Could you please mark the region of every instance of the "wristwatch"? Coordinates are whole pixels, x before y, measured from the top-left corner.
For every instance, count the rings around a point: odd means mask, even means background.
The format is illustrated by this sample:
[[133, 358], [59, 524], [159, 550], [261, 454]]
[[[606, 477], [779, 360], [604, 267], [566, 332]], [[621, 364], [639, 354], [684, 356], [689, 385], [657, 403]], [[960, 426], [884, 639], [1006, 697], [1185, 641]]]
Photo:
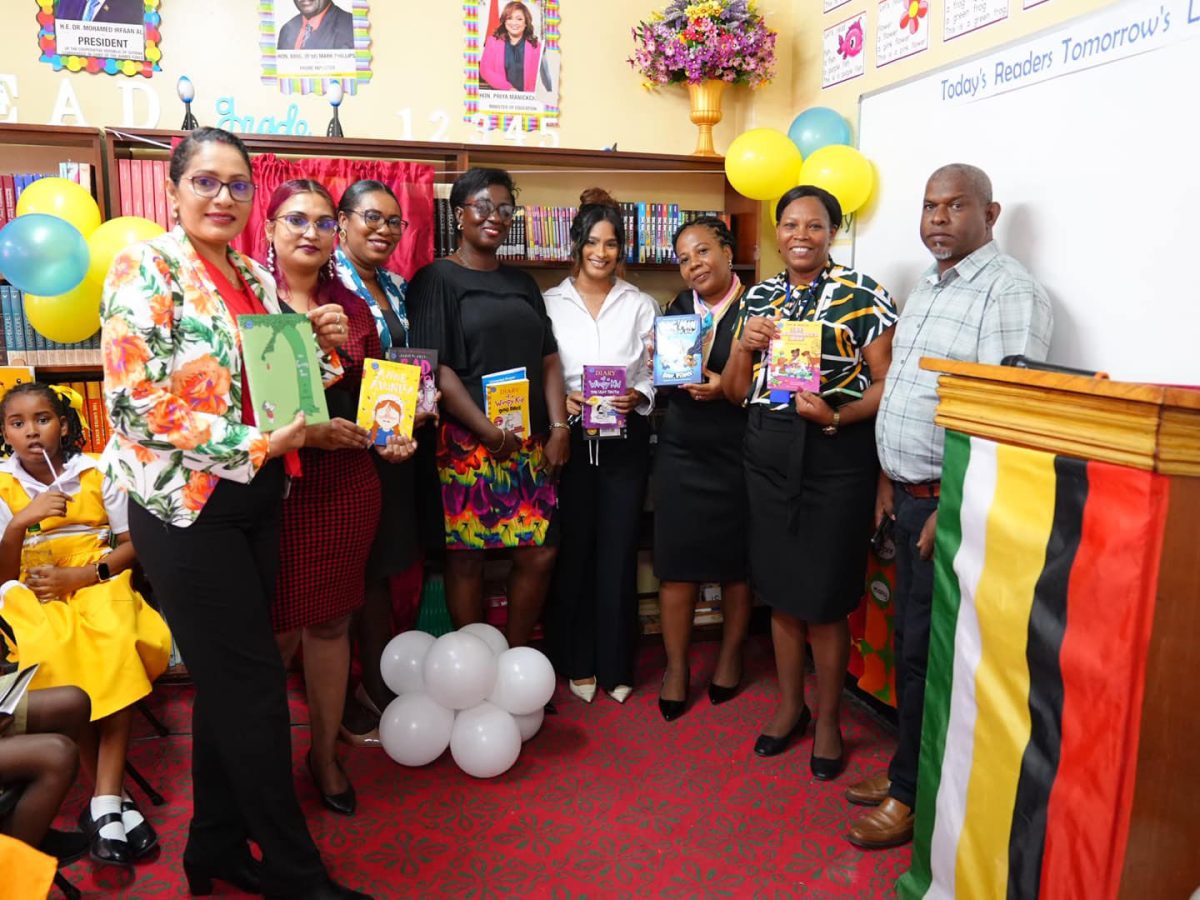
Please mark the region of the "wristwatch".
[[834, 436], [838, 433], [838, 429], [840, 421], [840, 409], [833, 409], [833, 421], [822, 428], [823, 433], [828, 436]]
[[100, 562], [95, 565], [97, 578], [99, 582], [106, 582], [110, 580], [112, 576], [108, 564], [105, 562]]

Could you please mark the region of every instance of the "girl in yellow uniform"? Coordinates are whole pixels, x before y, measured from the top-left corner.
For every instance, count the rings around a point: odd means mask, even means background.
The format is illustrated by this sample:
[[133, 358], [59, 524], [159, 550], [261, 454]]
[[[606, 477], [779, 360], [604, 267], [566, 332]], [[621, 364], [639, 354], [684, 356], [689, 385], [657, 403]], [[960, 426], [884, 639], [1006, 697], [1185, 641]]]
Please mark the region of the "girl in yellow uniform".
[[15, 637], [15, 653], [22, 667], [40, 663], [32, 688], [77, 685], [90, 696], [93, 727], [80, 739], [81, 761], [94, 779], [95, 794], [80, 816], [81, 825], [91, 838], [91, 855], [97, 862], [128, 865], [145, 856], [157, 843], [157, 835], [122, 788], [133, 703], [150, 693], [153, 681], [167, 666], [171, 638], [164, 622], [132, 587], [130, 568], [136, 556], [128, 534], [125, 495], [103, 477], [94, 458], [82, 452], [81, 399], [72, 389], [34, 382], [13, 387], [0, 402], [5, 449], [12, 455], [0, 465], [0, 583], [18, 579], [20, 583], [6, 584], [0, 613]]

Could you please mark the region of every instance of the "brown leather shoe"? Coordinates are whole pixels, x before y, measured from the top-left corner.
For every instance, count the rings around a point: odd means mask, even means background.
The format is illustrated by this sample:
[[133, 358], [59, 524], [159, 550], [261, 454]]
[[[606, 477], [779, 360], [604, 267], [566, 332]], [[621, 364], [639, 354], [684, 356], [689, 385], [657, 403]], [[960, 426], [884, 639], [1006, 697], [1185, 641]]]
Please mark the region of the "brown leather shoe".
[[843, 794], [849, 803], [864, 806], [877, 806], [887, 798], [891, 783], [885, 770], [848, 788]]
[[911, 841], [913, 835], [914, 817], [911, 808], [891, 797], [887, 797], [879, 806], [862, 817], [853, 824], [847, 836], [849, 842], [863, 849], [882, 849], [901, 845]]

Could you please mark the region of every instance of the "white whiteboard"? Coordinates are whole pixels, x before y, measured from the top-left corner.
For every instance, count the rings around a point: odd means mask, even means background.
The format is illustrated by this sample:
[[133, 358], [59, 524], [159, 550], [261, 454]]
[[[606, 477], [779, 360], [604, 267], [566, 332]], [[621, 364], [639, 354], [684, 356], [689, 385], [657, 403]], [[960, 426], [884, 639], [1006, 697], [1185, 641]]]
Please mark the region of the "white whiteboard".
[[[1130, 0], [1041, 34], [860, 99], [860, 149], [879, 172], [877, 195], [856, 226], [854, 265], [884, 284], [901, 303], [931, 259], [918, 234], [924, 183], [935, 167], [950, 162], [967, 162], [987, 170], [1002, 210], [995, 234], [1003, 250], [1020, 259], [1047, 288], [1056, 314], [1050, 361], [1109, 372], [1114, 379], [1200, 385], [1200, 43], [1200, 0]], [[1043, 68], [1017, 80], [996, 82], [997, 65], [1018, 63], [1040, 58]], [[984, 75], [973, 98], [946, 98], [947, 87]]]

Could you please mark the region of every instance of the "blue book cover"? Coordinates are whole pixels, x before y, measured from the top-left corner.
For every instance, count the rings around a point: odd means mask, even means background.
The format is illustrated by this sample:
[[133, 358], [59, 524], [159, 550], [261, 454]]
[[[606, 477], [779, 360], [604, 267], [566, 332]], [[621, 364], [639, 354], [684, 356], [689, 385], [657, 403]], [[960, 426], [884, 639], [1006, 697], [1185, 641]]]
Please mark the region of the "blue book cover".
[[0, 289], [0, 311], [3, 317], [4, 334], [6, 347], [11, 351], [22, 349], [18, 342], [15, 327], [15, 320], [12, 305], [11, 288], [7, 285], [2, 285]]
[[484, 395], [486, 396], [489, 386], [500, 383], [527, 379], [526, 367], [518, 367], [512, 369], [504, 370], [484, 375], [481, 380], [481, 384]]
[[654, 336], [654, 385], [667, 386], [703, 383], [702, 364], [703, 334], [700, 315], [695, 314], [664, 316], [655, 319]]

